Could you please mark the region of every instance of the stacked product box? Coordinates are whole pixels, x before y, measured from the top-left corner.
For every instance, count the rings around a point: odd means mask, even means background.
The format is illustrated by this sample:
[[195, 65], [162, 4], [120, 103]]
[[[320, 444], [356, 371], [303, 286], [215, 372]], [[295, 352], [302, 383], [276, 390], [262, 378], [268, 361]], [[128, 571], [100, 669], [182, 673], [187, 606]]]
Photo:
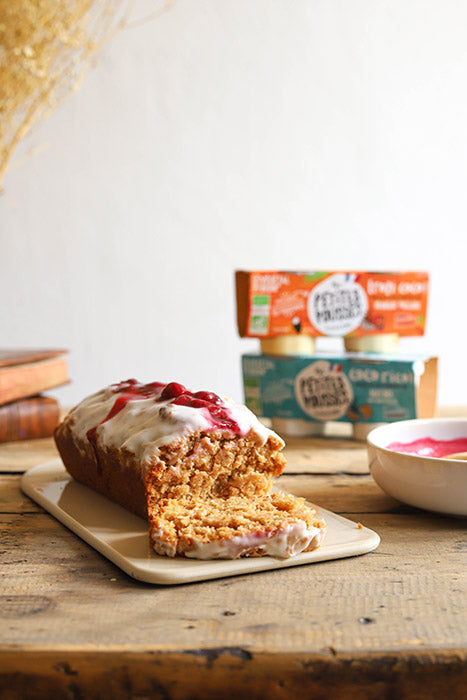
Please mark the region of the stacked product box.
[[[290, 435], [320, 435], [326, 423], [332, 421], [352, 423], [354, 438], [364, 439], [369, 430], [382, 423], [412, 418], [433, 416], [436, 405], [437, 359], [424, 355], [403, 355], [397, 352], [400, 336], [423, 336], [425, 328], [429, 276], [424, 272], [332, 272], [238, 271], [236, 277], [238, 330], [241, 336], [260, 338], [261, 354], [243, 356], [242, 365], [246, 404], [259, 416], [272, 419], [275, 430]], [[315, 339], [321, 336], [343, 337], [345, 350], [337, 355], [315, 352]]]

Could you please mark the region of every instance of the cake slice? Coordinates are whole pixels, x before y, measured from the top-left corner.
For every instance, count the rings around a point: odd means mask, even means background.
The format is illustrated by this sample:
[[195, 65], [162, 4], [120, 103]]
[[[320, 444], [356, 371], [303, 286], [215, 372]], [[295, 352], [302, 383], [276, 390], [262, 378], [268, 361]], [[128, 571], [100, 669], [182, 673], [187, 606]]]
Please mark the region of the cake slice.
[[156, 552], [171, 556], [180, 555], [202, 558], [230, 558], [268, 554], [285, 557], [318, 546], [325, 527], [310, 507], [294, 496], [271, 494], [272, 479], [283, 471], [286, 459], [279, 453], [284, 445], [280, 437], [262, 425], [246, 407], [207, 391], [191, 392], [176, 382], [142, 384], [133, 379], [110, 386], [85, 399], [68, 414], [55, 433], [56, 444], [66, 468], [75, 479], [100, 492], [149, 521], [151, 542]]
[[315, 511], [306, 505], [303, 499], [287, 494], [270, 494], [254, 497], [236, 496], [205, 499], [198, 497], [183, 497], [179, 499], [158, 499], [149, 482], [149, 515], [151, 544], [157, 553], [170, 556], [180, 555], [202, 559], [232, 559], [244, 556], [257, 556], [268, 555], [280, 558], [286, 558], [318, 547], [324, 534], [325, 528], [323, 521], [317, 520]]

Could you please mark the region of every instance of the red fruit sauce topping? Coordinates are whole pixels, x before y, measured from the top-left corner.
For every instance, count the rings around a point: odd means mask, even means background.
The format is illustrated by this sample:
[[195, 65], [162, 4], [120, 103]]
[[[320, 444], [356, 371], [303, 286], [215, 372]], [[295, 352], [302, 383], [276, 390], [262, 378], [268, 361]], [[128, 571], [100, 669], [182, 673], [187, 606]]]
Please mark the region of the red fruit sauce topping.
[[87, 437], [91, 442], [94, 438], [98, 427], [115, 416], [131, 401], [153, 398], [155, 402], [167, 402], [171, 404], [204, 410], [204, 416], [209, 418], [211, 424], [209, 430], [225, 429], [238, 435], [242, 434], [240, 428], [236, 421], [232, 419], [228, 408], [216, 393], [205, 391], [191, 392], [182, 385], [176, 382], [171, 382], [167, 384], [156, 382], [141, 384], [135, 379], [130, 379], [111, 386], [112, 392], [119, 395], [106, 417], [98, 424], [87, 431]]
[[440, 458], [449, 455], [467, 451], [467, 438], [460, 438], [449, 440], [437, 440], [427, 437], [418, 439], [409, 443], [394, 442], [387, 445], [387, 449], [399, 452], [419, 455], [420, 456]]

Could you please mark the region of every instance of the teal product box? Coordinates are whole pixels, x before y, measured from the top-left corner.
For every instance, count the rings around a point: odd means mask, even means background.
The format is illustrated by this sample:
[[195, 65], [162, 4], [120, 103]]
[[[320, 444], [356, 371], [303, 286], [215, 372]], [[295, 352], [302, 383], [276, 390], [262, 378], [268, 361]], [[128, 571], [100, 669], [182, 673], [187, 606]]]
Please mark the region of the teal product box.
[[303, 356], [242, 355], [242, 363], [245, 403], [256, 415], [267, 418], [297, 419], [318, 422], [327, 421], [381, 423], [416, 418], [433, 417], [436, 407], [437, 371], [437, 358], [396, 356], [356, 353], [343, 356], [320, 354]]

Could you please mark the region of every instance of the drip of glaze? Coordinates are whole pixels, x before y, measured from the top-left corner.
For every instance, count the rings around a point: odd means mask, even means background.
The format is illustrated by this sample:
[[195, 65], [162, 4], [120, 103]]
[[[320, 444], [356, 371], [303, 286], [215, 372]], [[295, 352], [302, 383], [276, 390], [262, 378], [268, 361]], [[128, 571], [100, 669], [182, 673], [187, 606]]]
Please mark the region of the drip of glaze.
[[145, 384], [141, 384], [135, 379], [130, 379], [111, 386], [112, 393], [119, 395], [108, 414], [98, 424], [87, 431], [86, 436], [91, 443], [95, 438], [96, 431], [98, 427], [112, 418], [125, 408], [129, 401], [141, 400], [153, 397], [157, 400], [160, 396], [162, 391], [166, 385], [162, 383], [156, 382]]
[[167, 384], [156, 382], [141, 384], [135, 379], [130, 379], [111, 386], [112, 393], [119, 394], [110, 411], [98, 424], [87, 431], [86, 436], [91, 443], [95, 443], [97, 428], [118, 414], [131, 401], [146, 399], [153, 397], [155, 402], [165, 402], [169, 404], [204, 410], [204, 415], [210, 419], [210, 430], [221, 429], [230, 431], [237, 435], [241, 435], [241, 429], [237, 422], [232, 418], [228, 407], [216, 393], [205, 391], [191, 392], [182, 385], [176, 382], [171, 382]]

